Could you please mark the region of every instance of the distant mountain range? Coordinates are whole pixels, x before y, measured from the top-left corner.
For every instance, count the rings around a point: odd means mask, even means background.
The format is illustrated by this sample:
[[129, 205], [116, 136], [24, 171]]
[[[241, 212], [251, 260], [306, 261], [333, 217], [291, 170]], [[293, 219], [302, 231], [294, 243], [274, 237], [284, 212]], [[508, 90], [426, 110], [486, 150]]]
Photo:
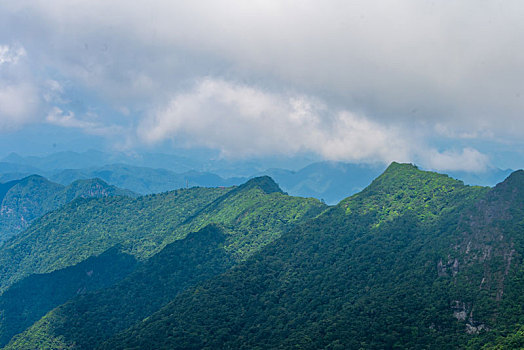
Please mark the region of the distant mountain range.
[[67, 184], [78, 179], [82, 179], [99, 178], [113, 185], [123, 188], [129, 189], [137, 193], [144, 194], [159, 193], [175, 189], [198, 186], [203, 187], [213, 187], [237, 185], [246, 181], [246, 178], [233, 178], [225, 179], [215, 174], [195, 171], [188, 171], [184, 173], [177, 173], [164, 169], [157, 169], [133, 166], [125, 164], [111, 164], [100, 167], [81, 169], [68, 169], [52, 173], [49, 177], [52, 180], [63, 184]]
[[[265, 165], [273, 164], [269, 160], [229, 161], [219, 159], [203, 162], [183, 156], [160, 154], [128, 155], [119, 153], [113, 154], [93, 150], [82, 153], [68, 152], [55, 153], [44, 157], [25, 157], [12, 153], [0, 162], [0, 182], [5, 182], [33, 174], [39, 174], [64, 185], [80, 179], [100, 178], [109, 184], [141, 194], [158, 193], [175, 189], [196, 186], [209, 187], [238, 185], [253, 177], [264, 175], [269, 175], [289, 194], [297, 196], [312, 197], [323, 200], [329, 204], [335, 204], [344, 198], [361, 190], [366, 186], [385, 169], [384, 165], [355, 164], [339, 162], [314, 162], [302, 167], [307, 159], [299, 159], [288, 164], [291, 169], [270, 167], [264, 169]], [[481, 173], [453, 172], [449, 175], [471, 185], [492, 186], [506, 178], [513, 171], [491, 168]], [[285, 159], [274, 163], [286, 164]]]
[[[515, 171], [494, 188], [467, 185], [446, 175], [421, 170], [412, 165], [393, 163], [363, 190], [329, 207], [318, 200], [288, 196], [269, 176], [256, 177], [239, 186], [184, 189], [138, 197], [79, 198], [47, 214], [0, 247], [0, 343], [7, 349], [266, 349], [520, 349], [524, 343], [524, 224], [524, 171]], [[60, 285], [60, 293], [51, 292]]]
[[221, 158], [217, 155], [208, 151], [188, 150], [178, 150], [176, 154], [148, 153], [139, 154], [135, 153], [108, 153], [96, 150], [89, 150], [85, 152], [58, 152], [43, 156], [21, 156], [13, 152], [5, 157], [2, 162], [39, 169], [43, 171], [50, 171], [58, 169], [77, 169], [97, 167], [110, 164], [124, 164], [142, 167], [166, 169], [178, 173], [183, 173], [188, 171], [209, 172], [215, 173], [222, 177], [248, 177], [271, 167], [285, 167], [294, 170], [301, 168], [313, 162], [313, 158], [304, 157], [274, 158], [260, 158], [244, 160], [229, 160]]

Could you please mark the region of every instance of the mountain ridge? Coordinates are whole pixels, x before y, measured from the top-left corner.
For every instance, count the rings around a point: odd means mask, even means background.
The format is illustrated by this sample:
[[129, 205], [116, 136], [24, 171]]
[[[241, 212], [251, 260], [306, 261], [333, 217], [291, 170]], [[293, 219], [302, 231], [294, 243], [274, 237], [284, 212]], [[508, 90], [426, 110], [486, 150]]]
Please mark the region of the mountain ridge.
[[[381, 177], [362, 192], [343, 201], [306, 225], [295, 228], [235, 269], [179, 295], [168, 305], [142, 322], [104, 343], [99, 349], [140, 348], [273, 348], [299, 346], [306, 348], [392, 348], [396, 347], [445, 349], [452, 348], [451, 344], [466, 344], [483, 336], [481, 318], [470, 322], [461, 320], [461, 311], [447, 301], [463, 293], [473, 293], [468, 283], [449, 289], [456, 279], [474, 272], [477, 265], [455, 272], [452, 260], [446, 274], [439, 273], [439, 262], [454, 251], [455, 241], [463, 236], [457, 226], [475, 205], [491, 195], [494, 189], [466, 186], [461, 182], [435, 173], [421, 171], [412, 166], [393, 164]], [[403, 203], [396, 215], [383, 217], [397, 202], [376, 203], [392, 196]], [[494, 259], [485, 262], [494, 269], [497, 264]], [[493, 305], [492, 299], [480, 299]], [[483, 310], [480, 303], [476, 309]]]
[[55, 183], [40, 175], [35, 174], [23, 178], [19, 180], [13, 181], [0, 185], [0, 209], [0, 243], [17, 234], [29, 226], [34, 220], [51, 211], [69, 202], [78, 197], [126, 196], [135, 196], [134, 192], [117, 188], [99, 179], [81, 180], [76, 181], [67, 186]]
[[[238, 263], [281, 235], [286, 230], [297, 222], [301, 222], [319, 213], [327, 207], [316, 200], [286, 196], [270, 178], [251, 179], [245, 186], [226, 189], [201, 189], [197, 188], [179, 191], [186, 193], [211, 191], [215, 193], [214, 197], [202, 203], [199, 208], [193, 208], [192, 212], [180, 218], [177, 225], [172, 227], [171, 239], [157, 240], [158, 249], [154, 249], [154, 253], [142, 257], [143, 267], [166, 255], [171, 248], [183, 244], [184, 237], [202, 237], [198, 233], [210, 225], [218, 225], [222, 239], [217, 257], [222, 256], [219, 261], [228, 261], [227, 266]], [[132, 300], [121, 305], [118, 300], [127, 300], [127, 293], [134, 289], [132, 285], [143, 285], [139, 281], [119, 289], [119, 293], [112, 291], [100, 300], [95, 299], [89, 303], [105, 309], [119, 305], [113, 313], [117, 313], [127, 310], [118, 320], [104, 327], [108, 333], [118, 324], [125, 324], [129, 318], [133, 321], [139, 306], [134, 307], [135, 311], [128, 310], [129, 305], [134, 305]], [[163, 276], [161, 284], [151, 290], [157, 281], [152, 281], [142, 288], [151, 292], [146, 297], [151, 307], [160, 307], [168, 301], [160, 295], [154, 296], [167, 288], [174, 291], [170, 276], [176, 276], [175, 271]], [[45, 327], [51, 324], [60, 324], [65, 318], [56, 310], [43, 318], [42, 323], [36, 322], [35, 327]], [[138, 271], [132, 276], [157, 276], [157, 271], [163, 271], [175, 268], [177, 264], [176, 260], [169, 263], [157, 264], [156, 269], [146, 273]], [[74, 337], [86, 336], [93, 333], [92, 329], [84, 329], [76, 323], [72, 327], [77, 330]], [[99, 200], [95, 199], [86, 200], [78, 199], [70, 204], [80, 208], [84, 205]], [[162, 195], [154, 195], [141, 197], [136, 200], [160, 198], [171, 195], [169, 193]], [[51, 342], [58, 341], [59, 336], [48, 333], [45, 337]], [[205, 269], [211, 268], [211, 261], [197, 263]], [[74, 308], [81, 300], [71, 301], [70, 306]], [[122, 297], [115, 300], [110, 298], [121, 293]], [[61, 234], [61, 245], [66, 243], [65, 237]], [[25, 341], [22, 335], [13, 341]], [[93, 324], [86, 320], [83, 324], [87, 327]], [[108, 304], [103, 303], [108, 298], [114, 301]], [[193, 207], [192, 203], [183, 201], [188, 207]], [[125, 252], [135, 252], [129, 249], [124, 249]], [[72, 341], [79, 344], [80, 338]], [[100, 208], [104, 213], [109, 210]], [[0, 249], [0, 258], [4, 255]], [[87, 233], [80, 233], [83, 238]], [[68, 310], [65, 305], [61, 310]], [[133, 199], [126, 200], [132, 204]], [[68, 214], [69, 219], [75, 215]], [[176, 253], [180, 256], [186, 253]], [[169, 259], [179, 259], [175, 256]], [[138, 313], [143, 317], [148, 315]], [[98, 221], [95, 215], [93, 220]], [[264, 221], [258, 220], [265, 217]], [[199, 273], [197, 268], [194, 273]], [[65, 328], [59, 325], [59, 329]], [[112, 220], [118, 221], [117, 217]], [[44, 332], [42, 328], [39, 333]]]
[[[175, 231], [181, 240], [156, 239], [155, 244], [167, 243], [154, 254], [144, 255], [142, 267], [111, 287], [73, 299], [51, 311], [8, 344], [5, 349], [31, 348], [35, 346], [112, 349], [149, 348], [161, 349], [216, 348], [280, 348], [300, 347], [306, 349], [385, 348], [472, 349], [519, 341], [519, 325], [524, 323], [520, 309], [524, 302], [522, 294], [524, 277], [524, 171], [515, 171], [494, 188], [467, 185], [446, 175], [422, 170], [411, 164], [393, 163], [364, 190], [331, 207], [318, 205], [318, 201], [288, 198], [272, 178], [260, 176], [234, 188], [182, 190], [199, 196], [211, 191], [215, 194], [179, 218]], [[207, 259], [210, 263], [188, 259], [183, 279], [178, 281], [176, 265], [184, 256]], [[80, 209], [101, 199], [77, 199], [72, 203]], [[145, 301], [135, 308], [133, 300], [150, 300], [154, 307], [147, 309]], [[104, 325], [104, 336], [98, 336], [97, 325]], [[213, 260], [219, 269], [213, 271]], [[109, 211], [103, 206], [96, 211]]]

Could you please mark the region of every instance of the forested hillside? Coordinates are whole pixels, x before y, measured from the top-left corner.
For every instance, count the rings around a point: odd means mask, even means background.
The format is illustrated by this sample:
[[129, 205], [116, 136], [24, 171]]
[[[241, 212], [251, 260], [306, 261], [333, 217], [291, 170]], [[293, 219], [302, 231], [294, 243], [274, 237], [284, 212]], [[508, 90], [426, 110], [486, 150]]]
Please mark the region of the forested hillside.
[[105, 287], [111, 286], [126, 276], [136, 268], [137, 262], [132, 256], [121, 253], [116, 246], [98, 256], [91, 257], [74, 266], [69, 267], [46, 274], [33, 274], [16, 283], [0, 296], [0, 312], [2, 316], [0, 320], [0, 346], [5, 345], [13, 335], [21, 332], [38, 320], [50, 310], [76, 296]]
[[[32, 345], [37, 344], [83, 344], [85, 348], [91, 348], [93, 339], [102, 340], [142, 319], [170, 301], [178, 292], [202, 280], [215, 276], [250, 256], [294, 225], [319, 214], [327, 207], [317, 200], [286, 196], [268, 176], [254, 179], [239, 187], [227, 188], [195, 188], [136, 198], [122, 197], [91, 199], [79, 199], [37, 221], [29, 230], [9, 241], [0, 251], [3, 266], [2, 283], [6, 294], [18, 286], [11, 284], [29, 274], [49, 272], [79, 263], [87, 257], [98, 254], [118, 243], [120, 250], [142, 261], [141, 267], [111, 289], [79, 297], [52, 312], [35, 325], [39, 330]], [[70, 316], [79, 314], [77, 308], [92, 310], [88, 319], [81, 321]], [[66, 332], [66, 343], [61, 343], [63, 336], [54, 334], [54, 327]], [[23, 299], [14, 298], [11, 303], [26, 303]], [[23, 305], [34, 313], [31, 305]], [[40, 329], [43, 324], [52, 328]], [[9, 263], [17, 260], [18, 264]]]
[[[25, 232], [0, 249], [4, 293], [0, 298], [5, 322], [0, 324], [4, 343], [16, 332], [5, 349], [221, 349], [225, 348], [382, 349], [406, 348], [411, 349], [519, 349], [524, 341], [522, 335], [524, 295], [524, 171], [516, 171], [494, 188], [468, 186], [447, 176], [420, 170], [413, 165], [392, 163], [386, 171], [361, 192], [330, 208], [315, 200], [287, 196], [269, 177], [256, 178], [236, 188], [195, 188], [136, 198], [121, 197], [78, 200], [39, 219]], [[100, 254], [116, 245], [127, 262], [106, 275], [107, 283], [78, 293], [78, 284], [85, 284], [85, 272], [77, 276], [87, 257]], [[30, 294], [33, 279], [45, 279], [42, 299], [60, 277], [70, 282], [66, 292], [48, 303], [16, 297]], [[28, 316], [24, 320], [16, 315], [20, 309]], [[34, 272], [48, 273], [39, 277]]]
[[125, 197], [79, 198], [57, 210], [39, 219], [25, 231], [6, 242], [0, 248], [0, 291], [4, 290], [13, 283], [28, 275], [36, 273], [46, 273], [76, 264], [93, 255], [97, 255], [117, 244], [121, 244], [140, 258], [144, 258], [161, 249], [160, 244], [166, 238], [173, 237], [173, 229], [182, 223], [186, 218], [224, 194], [230, 189], [204, 189], [196, 188], [136, 198]]
[[34, 220], [47, 213], [79, 197], [83, 198], [115, 196], [136, 196], [133, 192], [112, 186], [99, 179], [76, 180], [67, 186], [61, 185], [50, 181], [39, 175], [34, 175], [18, 180], [14, 180], [0, 185], [0, 244], [4, 241], [28, 227]]
[[[436, 349], [477, 347], [500, 334], [518, 334], [522, 318], [522, 256], [524, 173], [516, 172], [502, 184], [493, 189], [470, 187], [443, 175], [420, 171], [409, 165], [392, 164], [387, 171], [362, 192], [342, 202], [319, 217], [290, 231], [236, 268], [181, 294], [163, 309], [105, 343], [101, 348], [152, 349], [278, 348], [343, 349], [431, 348]], [[504, 337], [499, 343], [514, 341]]]

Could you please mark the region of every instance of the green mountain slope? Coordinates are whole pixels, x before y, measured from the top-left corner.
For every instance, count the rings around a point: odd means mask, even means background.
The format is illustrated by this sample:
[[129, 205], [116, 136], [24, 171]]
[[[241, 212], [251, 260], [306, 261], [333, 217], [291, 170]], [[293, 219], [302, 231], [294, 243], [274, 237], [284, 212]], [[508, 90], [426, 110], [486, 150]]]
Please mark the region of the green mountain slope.
[[5, 196], [10, 189], [18, 183], [21, 181], [19, 180], [13, 180], [4, 183], [0, 183], [0, 203], [2, 202]]
[[[393, 164], [363, 192], [343, 201], [315, 219], [290, 231], [235, 268], [181, 294], [161, 310], [102, 345], [101, 349], [193, 349], [248, 348], [358, 349], [421, 348], [442, 349], [472, 347], [501, 332], [516, 333], [515, 325], [522, 322], [522, 257], [524, 187], [522, 172], [516, 172], [502, 184], [493, 189], [466, 186], [446, 176], [422, 171], [408, 165]], [[488, 246], [493, 246], [489, 254], [479, 254]]]
[[181, 291], [199, 282], [218, 275], [233, 266], [234, 261], [223, 247], [227, 237], [221, 228], [211, 225], [182, 239], [170, 244], [121, 282], [110, 288], [94, 293], [82, 295], [55, 309], [34, 325], [29, 331], [13, 339], [11, 347], [19, 349], [38, 347], [43, 348], [65, 348], [92, 349], [95, 345], [146, 317], [164, 305]]
[[32, 275], [18, 282], [0, 296], [0, 346], [4, 346], [14, 335], [21, 332], [38, 320], [53, 308], [64, 303], [75, 296], [112, 285], [133, 271], [137, 264], [136, 260], [131, 256], [120, 253], [117, 249], [113, 248], [98, 256], [91, 257], [76, 265], [47, 274]]
[[[291, 226], [318, 215], [326, 207], [317, 200], [291, 197], [284, 194], [268, 176], [252, 180], [241, 186], [231, 189], [195, 189], [180, 191], [187, 194], [199, 190], [195, 198], [202, 199], [207, 192], [219, 191], [221, 195], [185, 215], [179, 215], [177, 223], [171, 223], [172, 234], [149, 238], [157, 243], [157, 247], [146, 244], [147, 251], [135, 247], [142, 244], [145, 238], [135, 241], [129, 240], [123, 244], [128, 246], [128, 250], [142, 258], [151, 256], [153, 252], [165, 246], [158, 254], [152, 256], [143, 266], [121, 283], [108, 290], [78, 298], [50, 313], [17, 340], [18, 348], [23, 344], [70, 344], [74, 343], [85, 348], [92, 348], [93, 342], [97, 342], [131, 325], [164, 305], [180, 291], [198, 281], [221, 273], [278, 237]], [[148, 213], [148, 217], [162, 219], [175, 217], [161, 212]], [[91, 310], [87, 317], [81, 320], [73, 318], [81, 313], [77, 310]], [[97, 230], [84, 229], [82, 236], [95, 234]], [[167, 244], [197, 230], [185, 240]], [[219, 223], [221, 227], [208, 227], [209, 223]], [[104, 214], [113, 213], [105, 205]], [[93, 221], [100, 221], [95, 214]]]
[[173, 236], [173, 230], [187, 218], [230, 190], [194, 188], [136, 198], [124, 197], [79, 198], [37, 220], [27, 230], [7, 241], [0, 248], [0, 291], [2, 292], [13, 283], [30, 274], [45, 273], [77, 264], [93, 255], [98, 255], [113, 246], [119, 244], [138, 258], [143, 259], [162, 249], [162, 241], [170, 239], [175, 240], [178, 236]]
[[0, 243], [6, 240], [26, 228], [37, 218], [69, 202], [78, 197], [86, 198], [93, 197], [102, 197], [120, 195], [134, 196], [133, 192], [126, 190], [122, 190], [118, 188], [107, 184], [99, 179], [82, 180], [76, 181], [67, 186], [65, 186], [52, 182], [38, 175], [32, 175], [23, 179], [6, 183], [0, 186]]

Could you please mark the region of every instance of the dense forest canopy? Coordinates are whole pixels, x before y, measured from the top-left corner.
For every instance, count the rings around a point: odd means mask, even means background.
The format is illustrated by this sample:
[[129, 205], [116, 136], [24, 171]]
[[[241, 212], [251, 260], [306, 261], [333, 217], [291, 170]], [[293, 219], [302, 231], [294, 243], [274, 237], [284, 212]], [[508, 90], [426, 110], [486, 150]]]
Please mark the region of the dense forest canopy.
[[[524, 224], [524, 171], [516, 171], [494, 188], [471, 186], [445, 175], [420, 170], [413, 165], [393, 163], [365, 189], [330, 208], [316, 200], [287, 196], [270, 177], [259, 177], [233, 188], [196, 188], [140, 197], [114, 197], [78, 199], [35, 221], [31, 227], [0, 248], [3, 293], [0, 297], [2, 343], [9, 349], [47, 348], [52, 349], [135, 349], [300, 348], [310, 349], [463, 348], [518, 348], [522, 346]], [[62, 280], [63, 293], [52, 297], [49, 293]]]

